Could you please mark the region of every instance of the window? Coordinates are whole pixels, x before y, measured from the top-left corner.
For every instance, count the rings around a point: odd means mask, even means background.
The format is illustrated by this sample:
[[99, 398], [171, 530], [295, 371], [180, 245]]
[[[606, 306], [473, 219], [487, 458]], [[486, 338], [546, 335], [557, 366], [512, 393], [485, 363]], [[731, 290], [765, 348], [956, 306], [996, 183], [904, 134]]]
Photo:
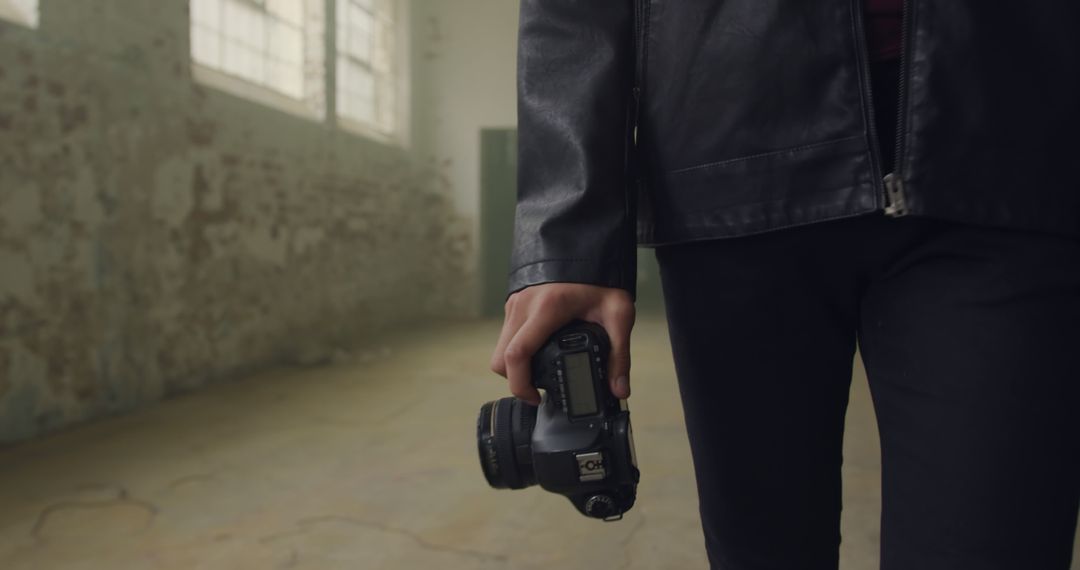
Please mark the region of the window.
[[[243, 96], [251, 96], [266, 101], [269, 90], [271, 103], [293, 102], [321, 115], [324, 107], [323, 0], [191, 0], [191, 50], [196, 69], [210, 70], [228, 76], [224, 78], [212, 73], [199, 73], [199, 78]], [[250, 86], [257, 86], [265, 92], [251, 91]]]
[[[404, 108], [398, 101], [403, 91], [400, 59], [405, 52], [401, 26], [405, 19], [403, 0], [191, 0], [191, 49], [196, 79], [244, 97], [322, 117], [326, 114], [328, 92], [334, 94], [333, 123], [381, 138], [396, 138], [402, 130]], [[325, 31], [328, 8], [335, 14], [334, 40], [328, 40]]]
[[37, 27], [39, 14], [37, 0], [0, 0], [0, 18], [31, 27]]
[[398, 9], [396, 0], [337, 0], [337, 18], [336, 97], [338, 114], [341, 118], [357, 122], [363, 127], [385, 135], [392, 135], [397, 129], [398, 70]]

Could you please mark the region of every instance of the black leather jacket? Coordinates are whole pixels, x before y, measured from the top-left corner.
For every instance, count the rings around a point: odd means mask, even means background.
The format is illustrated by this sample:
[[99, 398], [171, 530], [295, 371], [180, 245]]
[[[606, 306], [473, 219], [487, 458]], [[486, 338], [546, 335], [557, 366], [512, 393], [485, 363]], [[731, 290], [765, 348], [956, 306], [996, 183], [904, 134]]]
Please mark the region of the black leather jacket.
[[519, 189], [510, 291], [545, 282], [579, 282], [635, 290], [637, 244], [647, 246], [744, 235], [886, 210], [893, 215], [916, 215], [983, 225], [1080, 235], [1080, 179], [1074, 167], [1080, 157], [1080, 1], [997, 2], [989, 0], [906, 0], [896, 171], [887, 192], [875, 135], [860, 0], [522, 0], [519, 46]]

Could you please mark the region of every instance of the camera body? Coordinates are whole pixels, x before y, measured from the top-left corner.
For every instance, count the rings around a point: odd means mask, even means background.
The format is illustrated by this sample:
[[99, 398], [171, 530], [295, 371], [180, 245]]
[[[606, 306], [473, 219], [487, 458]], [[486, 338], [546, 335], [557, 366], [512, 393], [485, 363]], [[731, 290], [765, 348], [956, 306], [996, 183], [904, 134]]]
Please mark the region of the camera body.
[[517, 489], [539, 484], [543, 489], [566, 496], [583, 515], [608, 521], [617, 520], [634, 505], [639, 477], [629, 414], [625, 401], [620, 401], [610, 393], [607, 372], [610, 342], [604, 328], [592, 323], [576, 321], [557, 331], [533, 357], [531, 370], [534, 386], [545, 391], [541, 404], [536, 408], [514, 398], [506, 398], [485, 404], [481, 409], [477, 430], [480, 459], [487, 480], [493, 487]]

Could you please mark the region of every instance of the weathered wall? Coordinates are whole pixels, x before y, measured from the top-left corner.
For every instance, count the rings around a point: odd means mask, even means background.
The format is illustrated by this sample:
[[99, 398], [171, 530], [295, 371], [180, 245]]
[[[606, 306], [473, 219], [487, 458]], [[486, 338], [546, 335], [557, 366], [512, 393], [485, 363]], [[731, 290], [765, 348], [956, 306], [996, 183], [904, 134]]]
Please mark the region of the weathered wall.
[[374, 143], [317, 122], [278, 112], [199, 85], [191, 80], [186, 0], [42, 0], [41, 29], [29, 30], [0, 22], [0, 442], [23, 438], [97, 415], [126, 409], [176, 391], [285, 359], [310, 343], [330, 343], [427, 314], [462, 314], [471, 304], [464, 261], [471, 250], [469, 225], [458, 220], [437, 170], [428, 169], [403, 149]]
[[[474, 235], [479, 235], [480, 205], [480, 131], [485, 128], [515, 128], [517, 123], [516, 102], [516, 63], [519, 2], [515, 0], [412, 0], [415, 23], [414, 45], [414, 91], [417, 101], [414, 131], [418, 154], [440, 173], [440, 180], [453, 197], [456, 210], [468, 219]], [[478, 260], [470, 254], [469, 269], [474, 272]], [[474, 299], [479, 310], [479, 296]]]

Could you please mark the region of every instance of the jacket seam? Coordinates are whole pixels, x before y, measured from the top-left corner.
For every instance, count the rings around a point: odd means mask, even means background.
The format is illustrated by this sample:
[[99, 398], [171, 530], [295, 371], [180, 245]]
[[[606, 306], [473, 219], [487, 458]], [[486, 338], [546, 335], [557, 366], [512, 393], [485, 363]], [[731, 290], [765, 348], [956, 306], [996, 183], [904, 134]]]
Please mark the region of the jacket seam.
[[[799, 222], [794, 222], [747, 232], [727, 235], [679, 237], [668, 241], [655, 241], [655, 235], [651, 236], [654, 241], [645, 241], [641, 247], [650, 248], [656, 248], [710, 240], [722, 240], [743, 238], [789, 229], [827, 222], [873, 215], [882, 210], [876, 209], [862, 210], [857, 209], [847, 210], [840, 214]], [[689, 231], [714, 229], [716, 225], [686, 225]]]
[[[872, 175], [876, 180], [881, 180], [885, 173], [881, 172], [882, 162], [881, 141], [877, 139], [872, 90], [870, 82], [868, 58], [866, 47], [864, 13], [865, 7], [859, 3], [863, 0], [853, 0], [849, 5], [849, 15], [852, 53], [859, 87], [860, 113], [863, 123], [863, 136], [865, 136]], [[882, 189], [875, 185], [874, 198], [876, 206], [882, 210], [886, 207]], [[894, 171], [897, 165], [894, 159]]]
[[667, 171], [668, 175], [685, 173], [687, 172], [732, 164], [745, 161], [788, 153], [804, 151], [863, 138], [863, 135], [860, 134], [792, 147], [729, 159], [691, 166]]
[[554, 262], [597, 262], [602, 260], [596, 258], [549, 258], [535, 261], [523, 264], [516, 267], [510, 271], [511, 274], [515, 273], [527, 267], [543, 263]]
[[[752, 233], [760, 233], [790, 228], [810, 224], [829, 221], [858, 215], [869, 214], [880, 211], [876, 208], [868, 210], [855, 209], [845, 209], [843, 213], [830, 216], [820, 217], [814, 217], [805, 221], [790, 222], [779, 225], [770, 225], [768, 229]], [[708, 229], [716, 227], [715, 225], [705, 224], [687, 224], [687, 228], [700, 229]], [[741, 235], [753, 235], [752, 234], [738, 234]], [[759, 218], [753, 221], [758, 221], [762, 218]]]
[[[682, 228], [690, 231], [705, 230], [713, 230], [725, 225], [709, 218], [707, 213], [694, 211], [691, 215], [677, 215], [678, 223]], [[800, 221], [785, 223], [759, 231], [768, 231], [803, 225], [820, 221], [827, 221], [840, 218], [882, 211], [878, 206], [868, 210], [853, 206], [843, 208], [844, 213], [832, 216], [816, 217], [804, 222]], [[791, 201], [788, 197], [778, 199], [735, 204], [713, 209], [712, 213], [741, 208], [752, 208], [759, 209], [774, 206], [791, 205]], [[637, 231], [655, 236], [658, 224], [653, 221], [640, 221], [637, 226]], [[853, 194], [861, 191], [865, 186], [861, 184], [839, 186], [828, 192], [837, 192], [848, 191]], [[844, 205], [844, 201], [831, 203], [824, 207]], [[756, 216], [752, 222], [758, 222], [767, 218], [763, 216]], [[745, 234], [740, 233], [721, 237], [735, 237], [755, 233]]]

